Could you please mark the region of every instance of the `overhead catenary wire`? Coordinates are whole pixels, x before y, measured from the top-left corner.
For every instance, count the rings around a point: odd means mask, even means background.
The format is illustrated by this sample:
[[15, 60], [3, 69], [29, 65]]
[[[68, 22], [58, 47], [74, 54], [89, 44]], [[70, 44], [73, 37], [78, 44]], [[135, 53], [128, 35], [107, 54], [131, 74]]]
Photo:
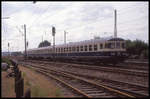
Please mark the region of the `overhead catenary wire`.
[[[28, 28], [29, 28], [34, 24], [37, 23], [39, 19], [42, 19], [42, 16], [45, 14], [39, 14], [41, 15], [37, 17], [39, 18], [36, 18]], [[47, 8], [43, 11], [45, 13], [47, 11], [50, 6], [50, 3]], [[35, 22], [35, 23], [34, 23], [34, 22]]]

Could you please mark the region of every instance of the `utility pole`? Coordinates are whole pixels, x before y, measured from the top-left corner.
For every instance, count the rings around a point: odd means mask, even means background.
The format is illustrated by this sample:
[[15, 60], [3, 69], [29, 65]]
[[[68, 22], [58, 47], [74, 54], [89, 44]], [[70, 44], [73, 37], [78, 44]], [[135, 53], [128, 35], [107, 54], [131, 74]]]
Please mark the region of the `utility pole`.
[[113, 21], [115, 21], [114, 28], [114, 37], [117, 38], [117, 13], [116, 8], [114, 12], [115, 16], [115, 20]]
[[24, 34], [25, 36], [24, 36], [25, 48], [25, 59], [26, 61], [26, 25], [24, 23]]
[[[64, 42], [66, 46], [66, 36], [67, 32], [65, 30], [64, 33]], [[67, 57], [68, 55], [69, 48], [67, 51]], [[68, 45], [67, 43], [67, 47], [68, 49]]]
[[[10, 56], [9, 47], [9, 41], [8, 44], [8, 53], [9, 55], [7, 56]], [[10, 17], [2, 17], [2, 19], [10, 19]]]
[[43, 34], [42, 37], [42, 48], [44, 45], [43, 38]]
[[[28, 40], [26, 44], [27, 44], [27, 50], [28, 48]], [[28, 54], [27, 52], [27, 56], [28, 58]]]
[[8, 56], [10, 56], [9, 47], [9, 41], [8, 44]]
[[64, 44], [66, 44], [66, 31], [64, 31]]

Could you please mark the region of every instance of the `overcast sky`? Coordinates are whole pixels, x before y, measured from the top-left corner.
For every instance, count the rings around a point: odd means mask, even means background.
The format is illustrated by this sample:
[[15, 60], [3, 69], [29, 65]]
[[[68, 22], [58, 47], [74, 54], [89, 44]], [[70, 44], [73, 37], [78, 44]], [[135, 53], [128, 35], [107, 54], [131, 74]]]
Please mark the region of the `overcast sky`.
[[[38, 44], [42, 41], [42, 37], [43, 35], [43, 40], [47, 40], [52, 43], [52, 37], [51, 30], [52, 26], [56, 26], [56, 44], [64, 44], [64, 29], [67, 33], [67, 42], [73, 42], [87, 40], [91, 39], [95, 36], [105, 37], [114, 36], [114, 9], [118, 10], [117, 11], [117, 36], [123, 38], [132, 40], [139, 39], [143, 41], [148, 42], [149, 38], [148, 37], [148, 10], [148, 2], [36, 2], [35, 4], [32, 2], [2, 2], [2, 29], [2, 51], [8, 51], [8, 41], [10, 44], [10, 51], [24, 51], [24, 35], [23, 37], [24, 30], [22, 25], [26, 24], [26, 30], [27, 40], [29, 43], [28, 49], [37, 48]], [[8, 19], [3, 19], [6, 17], [11, 17]]]

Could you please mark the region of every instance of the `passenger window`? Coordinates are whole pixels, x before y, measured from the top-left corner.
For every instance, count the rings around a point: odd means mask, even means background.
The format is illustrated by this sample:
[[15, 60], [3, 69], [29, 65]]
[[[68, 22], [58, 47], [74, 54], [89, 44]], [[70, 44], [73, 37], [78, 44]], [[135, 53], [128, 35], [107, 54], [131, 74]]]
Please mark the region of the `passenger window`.
[[61, 48], [60, 50], [60, 47], [58, 52], [60, 52]]
[[106, 42], [105, 44], [105, 48], [108, 48], [108, 44]]
[[103, 49], [103, 44], [100, 44], [100, 49]]
[[92, 51], [92, 45], [89, 45], [89, 51]]
[[84, 46], [85, 51], [87, 51], [87, 45]]
[[75, 52], [75, 47], [73, 47], [73, 51]]
[[97, 45], [94, 45], [94, 51], [97, 51]]
[[56, 52], [58, 52], [58, 48], [56, 48]]
[[66, 49], [66, 52], [68, 52], [68, 46]]
[[108, 48], [111, 48], [111, 43], [108, 43]]
[[60, 50], [61, 53], [63, 49], [61, 48], [60, 48], [61, 52]]
[[77, 47], [77, 52], [79, 52], [79, 47]]
[[80, 46], [80, 50], [83, 51], [83, 46]]
[[66, 48], [64, 48], [64, 52], [66, 52]]
[[72, 47], [72, 51], [74, 52], [75, 51], [75, 47]]
[[69, 51], [71, 52], [71, 47], [69, 47]]

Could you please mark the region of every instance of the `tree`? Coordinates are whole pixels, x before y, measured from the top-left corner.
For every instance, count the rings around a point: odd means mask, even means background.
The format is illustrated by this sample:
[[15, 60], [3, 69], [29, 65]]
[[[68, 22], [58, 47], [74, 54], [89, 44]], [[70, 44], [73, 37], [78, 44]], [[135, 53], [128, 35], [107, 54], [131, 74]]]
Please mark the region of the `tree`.
[[136, 55], [141, 56], [143, 54], [145, 54], [143, 55], [147, 57], [147, 55], [146, 55], [148, 52], [148, 44], [140, 40], [137, 39], [133, 41], [129, 40], [126, 40], [126, 46], [127, 52], [131, 55]]
[[42, 47], [51, 46], [51, 43], [46, 40], [45, 40], [39, 44], [38, 48]]

